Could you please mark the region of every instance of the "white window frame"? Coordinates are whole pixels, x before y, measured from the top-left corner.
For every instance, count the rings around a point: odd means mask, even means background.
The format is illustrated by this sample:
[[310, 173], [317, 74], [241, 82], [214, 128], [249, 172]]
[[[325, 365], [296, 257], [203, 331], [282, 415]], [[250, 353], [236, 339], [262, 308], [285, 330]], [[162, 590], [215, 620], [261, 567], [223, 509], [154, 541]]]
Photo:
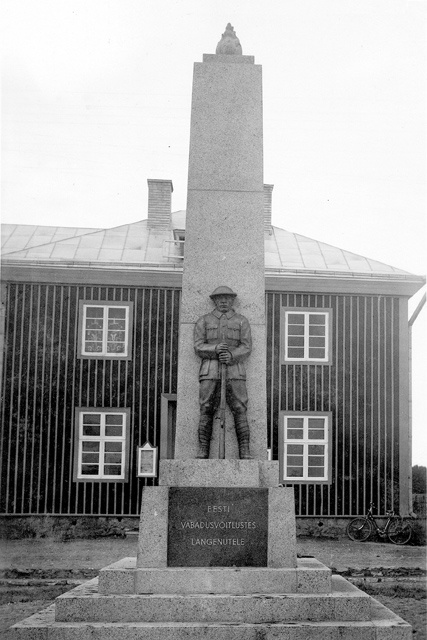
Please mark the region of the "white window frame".
[[[282, 411], [279, 432], [279, 461], [281, 482], [288, 484], [331, 484], [331, 465], [332, 459], [331, 436], [332, 412], [298, 412]], [[323, 476], [312, 477], [308, 475], [308, 467], [309, 445], [322, 445], [325, 447], [324, 452], [324, 471]], [[287, 473], [287, 453], [289, 445], [303, 445], [303, 473], [302, 477], [290, 476]], [[324, 438], [312, 439], [308, 439], [308, 424], [310, 418], [324, 419]], [[288, 420], [294, 418], [303, 419], [303, 439], [291, 439], [287, 437], [287, 426]]]
[[[126, 482], [128, 478], [129, 434], [129, 428], [130, 410], [126, 408], [124, 409], [110, 408], [96, 408], [90, 407], [76, 409], [75, 422], [75, 449], [74, 480], [79, 482], [90, 481]], [[83, 442], [99, 442], [99, 472], [96, 474], [82, 474], [82, 468]], [[104, 466], [113, 463], [106, 463], [104, 459], [105, 449], [105, 443], [116, 443], [118, 442], [122, 443], [121, 460], [121, 473], [117, 475], [109, 475], [104, 472]], [[83, 435], [83, 428], [84, 416], [88, 414], [100, 415], [100, 435], [95, 436]], [[107, 415], [121, 415], [123, 419], [122, 436], [106, 436], [105, 431]]]
[[[115, 301], [81, 300], [79, 303], [80, 307], [79, 312], [79, 344], [78, 357], [88, 359], [124, 359], [129, 360], [131, 356], [132, 343], [131, 342], [132, 333], [133, 303], [126, 301]], [[109, 310], [114, 308], [120, 308], [125, 309], [125, 329], [124, 352], [108, 352], [108, 320]], [[90, 308], [101, 308], [103, 312], [102, 318], [103, 322], [102, 350], [97, 352], [91, 351], [86, 351], [86, 341], [85, 336], [86, 330], [87, 310]]]
[[[295, 308], [282, 308], [282, 361], [291, 364], [331, 364], [331, 350], [332, 342], [331, 338], [332, 318], [332, 309], [320, 308], [304, 308], [299, 307]], [[319, 315], [325, 317], [325, 338], [324, 357], [318, 358], [310, 357], [309, 352], [310, 347], [309, 340], [310, 316]], [[290, 357], [288, 354], [290, 348], [288, 343], [289, 337], [289, 314], [299, 314], [304, 316], [304, 334], [302, 335], [304, 343], [304, 353], [303, 357]]]

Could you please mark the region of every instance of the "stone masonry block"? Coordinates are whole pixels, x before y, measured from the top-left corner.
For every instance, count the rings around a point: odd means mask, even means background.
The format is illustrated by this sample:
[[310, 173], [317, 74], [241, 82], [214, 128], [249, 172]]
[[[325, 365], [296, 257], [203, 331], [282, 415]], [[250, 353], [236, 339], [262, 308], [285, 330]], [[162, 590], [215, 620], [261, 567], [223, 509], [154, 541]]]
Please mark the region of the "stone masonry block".
[[280, 487], [276, 488], [269, 488], [269, 506], [268, 539], [268, 567], [296, 567], [296, 531], [294, 505], [294, 493], [292, 488], [287, 488]]
[[260, 487], [277, 487], [279, 484], [279, 461], [268, 461], [260, 460], [259, 463]]
[[[117, 595], [103, 596], [97, 593], [96, 578], [57, 598], [56, 603], [56, 622], [113, 622], [220, 622], [239, 623], [243, 620], [247, 623], [314, 621], [338, 620], [337, 615], [346, 616], [345, 610], [351, 607], [354, 614], [352, 621], [368, 621], [370, 613], [370, 597], [361, 591], [353, 589], [334, 591], [330, 594], [260, 594], [242, 595], [220, 594], [197, 594], [185, 596], [178, 594]], [[355, 606], [355, 601], [359, 601], [359, 607]]]
[[331, 570], [320, 562], [313, 558], [297, 558], [297, 593], [317, 593], [319, 592], [326, 593], [331, 591]]
[[296, 569], [241, 568], [228, 567], [220, 568], [173, 568], [165, 569], [136, 569], [135, 592], [139, 594], [179, 594], [183, 595], [200, 594], [220, 594], [243, 595], [261, 593], [296, 593]]
[[161, 567], [167, 565], [168, 505], [168, 487], [145, 487], [142, 496], [138, 544], [137, 567]]
[[259, 472], [259, 464], [257, 460], [242, 460], [238, 459], [212, 460], [195, 459], [191, 460], [161, 460], [159, 466], [159, 485], [164, 486], [189, 487], [260, 487]]
[[135, 591], [135, 576], [136, 558], [132, 557], [127, 557], [113, 564], [101, 569], [99, 576], [99, 593], [104, 595], [111, 594], [133, 594]]

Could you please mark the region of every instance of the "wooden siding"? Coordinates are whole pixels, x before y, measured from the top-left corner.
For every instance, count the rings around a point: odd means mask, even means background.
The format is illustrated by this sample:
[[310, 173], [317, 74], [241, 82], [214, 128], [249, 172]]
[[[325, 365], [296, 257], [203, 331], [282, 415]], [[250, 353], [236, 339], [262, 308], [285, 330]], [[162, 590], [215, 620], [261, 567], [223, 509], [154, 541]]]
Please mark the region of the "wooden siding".
[[[280, 411], [331, 411], [333, 416], [332, 433], [332, 482], [331, 486], [301, 483], [295, 484], [296, 512], [298, 516], [343, 516], [364, 513], [372, 499], [379, 513], [385, 513], [386, 509], [399, 508], [399, 298], [365, 296], [282, 294], [268, 293], [267, 298], [268, 401], [269, 441], [275, 459], [278, 454], [277, 428]], [[280, 364], [280, 331], [281, 311], [283, 307], [318, 308], [332, 308], [332, 365], [302, 365]]]
[[[159, 444], [160, 401], [162, 393], [176, 392], [178, 320], [180, 291], [172, 289], [147, 289], [21, 284], [8, 286], [7, 299], [6, 339], [0, 460], [1, 468], [1, 493], [0, 512], [6, 514], [59, 514], [138, 515], [142, 487], [154, 480], [136, 478], [136, 448], [149, 439], [154, 446]], [[131, 411], [131, 433], [128, 483], [102, 482], [73, 483], [74, 414], [76, 407], [128, 407]], [[98, 300], [132, 301], [134, 305], [134, 336], [132, 361], [77, 359], [78, 310], [81, 299]]]
[[[147, 440], [159, 445], [161, 394], [176, 394], [178, 338], [179, 288], [85, 286], [21, 283], [7, 285], [1, 443], [0, 441], [1, 489], [0, 513], [14, 515], [41, 514], [138, 516], [142, 487], [155, 481], [136, 478], [136, 448]], [[399, 419], [402, 401], [399, 395], [399, 332], [402, 324], [399, 298], [389, 296], [289, 294], [271, 292], [266, 295], [267, 327], [267, 403], [269, 447], [278, 455], [278, 423], [280, 411], [332, 411], [332, 485], [295, 484], [297, 516], [339, 516], [363, 513], [372, 499], [380, 512], [399, 505]], [[73, 482], [74, 412], [76, 407], [129, 407], [131, 412], [131, 429], [129, 483]], [[130, 361], [77, 359], [78, 301], [83, 300], [133, 301], [134, 305], [133, 356]], [[280, 324], [282, 307], [332, 308], [332, 365], [286, 365], [280, 363]]]

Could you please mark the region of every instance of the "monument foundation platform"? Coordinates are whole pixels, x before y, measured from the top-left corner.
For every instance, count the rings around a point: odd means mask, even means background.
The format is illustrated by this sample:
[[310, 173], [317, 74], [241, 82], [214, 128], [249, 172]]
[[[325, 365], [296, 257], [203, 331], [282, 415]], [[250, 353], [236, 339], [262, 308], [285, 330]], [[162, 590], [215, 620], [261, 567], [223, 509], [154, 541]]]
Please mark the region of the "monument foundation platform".
[[84, 584], [59, 597], [54, 605], [14, 626], [16, 638], [24, 640], [137, 640], [260, 640], [392, 640], [408, 640], [413, 636], [410, 625], [341, 577], [331, 575], [331, 570], [313, 558], [297, 558], [293, 489], [278, 486], [278, 463], [250, 460], [165, 460], [160, 463], [160, 486], [145, 488], [143, 492], [137, 558], [126, 558], [101, 570], [99, 577]]
[[106, 595], [111, 594], [228, 594], [239, 595], [261, 593], [331, 593], [331, 570], [313, 558], [299, 558], [295, 568], [239, 568], [233, 567], [203, 568], [199, 567], [159, 568], [136, 568], [136, 558], [126, 558], [101, 570], [99, 577], [99, 593]]
[[[138, 559], [126, 558], [101, 570], [100, 576], [59, 597], [54, 605], [14, 626], [16, 638], [24, 640], [137, 640], [260, 640], [393, 640], [408, 640], [413, 636], [410, 625], [341, 577], [331, 575], [331, 570], [313, 558], [295, 558], [295, 524], [292, 490], [283, 487], [247, 486], [242, 487], [192, 486], [163, 486], [146, 488], [143, 495]], [[258, 470], [261, 466], [251, 461], [219, 461], [223, 467], [235, 468], [240, 478], [248, 478], [248, 468]], [[240, 540], [243, 544], [231, 544], [229, 556], [221, 540]], [[186, 464], [178, 463], [173, 471], [186, 476]], [[251, 550], [251, 534], [255, 534], [255, 542], [260, 551], [258, 555]], [[226, 565], [212, 566], [219, 558], [225, 559]], [[190, 566], [195, 561], [201, 561], [205, 566]], [[254, 561], [262, 566], [243, 566]], [[241, 560], [243, 567], [229, 564]], [[192, 544], [196, 540], [205, 540], [204, 544]], [[175, 544], [179, 552], [170, 554]], [[233, 530], [232, 523], [241, 525]]]
[[264, 594], [260, 592], [255, 594], [197, 593], [186, 596], [180, 593], [144, 594], [135, 594], [130, 597], [124, 594], [100, 594], [97, 588], [98, 579], [91, 580], [60, 596], [56, 601], [55, 618], [57, 622], [211, 622], [239, 623], [243, 620], [248, 623], [257, 624], [271, 622], [276, 623], [286, 621], [324, 621], [328, 620], [343, 621], [367, 621], [370, 616], [369, 596], [339, 576], [332, 576], [331, 593], [301, 594], [292, 594], [283, 592]]
[[15, 636], [27, 640], [84, 640], [88, 639], [153, 640], [186, 640], [190, 639], [219, 640], [276, 640], [280, 638], [288, 640], [395, 640], [408, 640], [413, 636], [410, 625], [340, 577], [333, 576], [330, 593], [303, 594], [263, 593], [240, 595], [225, 594], [173, 595], [167, 593], [160, 595], [103, 595], [98, 592], [98, 579], [94, 579], [59, 597], [55, 604], [14, 626]]

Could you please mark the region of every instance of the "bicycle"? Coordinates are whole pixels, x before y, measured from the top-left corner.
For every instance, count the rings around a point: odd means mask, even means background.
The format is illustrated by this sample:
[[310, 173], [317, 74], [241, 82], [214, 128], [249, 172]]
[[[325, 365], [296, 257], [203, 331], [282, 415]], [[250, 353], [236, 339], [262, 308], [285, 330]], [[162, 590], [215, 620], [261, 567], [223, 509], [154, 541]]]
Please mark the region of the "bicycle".
[[412, 535], [412, 528], [411, 524], [393, 511], [386, 511], [387, 521], [383, 529], [379, 527], [373, 515], [374, 504], [370, 502], [370, 507], [365, 517], [359, 517], [354, 519], [347, 525], [346, 532], [349, 538], [353, 541], [366, 541], [372, 534], [374, 530], [381, 537], [387, 537], [393, 544], [402, 545], [406, 544], [410, 539]]

